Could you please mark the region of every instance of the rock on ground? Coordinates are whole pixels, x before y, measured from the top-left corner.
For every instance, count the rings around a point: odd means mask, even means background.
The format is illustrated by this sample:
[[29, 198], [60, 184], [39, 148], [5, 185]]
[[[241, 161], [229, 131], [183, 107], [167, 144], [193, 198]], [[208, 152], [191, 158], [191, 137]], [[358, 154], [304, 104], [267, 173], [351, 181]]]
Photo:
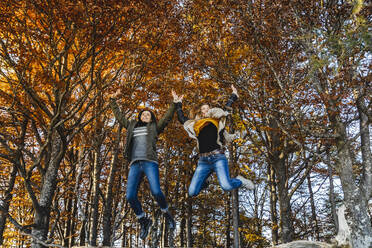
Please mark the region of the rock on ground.
[[321, 242], [309, 241], [294, 241], [289, 243], [278, 245], [279, 246], [274, 246], [274, 248], [336, 248], [337, 246]]

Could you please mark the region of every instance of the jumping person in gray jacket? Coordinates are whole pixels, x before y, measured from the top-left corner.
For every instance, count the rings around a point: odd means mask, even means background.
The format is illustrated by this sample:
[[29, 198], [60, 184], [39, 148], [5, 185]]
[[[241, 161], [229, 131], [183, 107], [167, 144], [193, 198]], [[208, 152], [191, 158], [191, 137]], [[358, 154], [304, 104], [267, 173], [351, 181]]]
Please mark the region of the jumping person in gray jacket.
[[159, 171], [157, 159], [156, 143], [159, 135], [173, 117], [175, 110], [175, 106], [173, 102], [163, 117], [158, 122], [152, 111], [145, 109], [140, 112], [137, 120], [128, 120], [120, 110], [116, 102], [115, 97], [110, 98], [110, 105], [116, 118], [119, 122], [127, 131], [124, 153], [125, 157], [130, 161], [130, 168], [127, 183], [126, 197], [130, 205], [137, 217], [141, 227], [140, 234], [140, 239], [146, 239], [149, 229], [152, 224], [152, 220], [146, 216], [137, 197], [140, 184], [145, 174], [149, 183], [151, 192], [168, 222], [170, 230], [175, 228], [175, 222], [169, 211], [165, 196], [160, 188], [159, 175]]

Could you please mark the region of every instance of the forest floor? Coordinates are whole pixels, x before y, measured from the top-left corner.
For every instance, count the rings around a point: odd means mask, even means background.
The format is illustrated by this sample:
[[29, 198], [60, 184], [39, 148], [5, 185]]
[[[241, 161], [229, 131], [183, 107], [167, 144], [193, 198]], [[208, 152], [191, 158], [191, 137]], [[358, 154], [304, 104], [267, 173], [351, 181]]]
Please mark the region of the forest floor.
[[[330, 244], [322, 242], [308, 241], [294, 241], [292, 242], [272, 247], [270, 248], [341, 248], [341, 247], [339, 247], [334, 244]], [[109, 248], [111, 247], [103, 246], [99, 246], [95, 247], [91, 246], [76, 246], [72, 248]], [[188, 248], [186, 247], [182, 247], [174, 246], [174, 248]], [[346, 248], [347, 247], [343, 247], [342, 248]]]

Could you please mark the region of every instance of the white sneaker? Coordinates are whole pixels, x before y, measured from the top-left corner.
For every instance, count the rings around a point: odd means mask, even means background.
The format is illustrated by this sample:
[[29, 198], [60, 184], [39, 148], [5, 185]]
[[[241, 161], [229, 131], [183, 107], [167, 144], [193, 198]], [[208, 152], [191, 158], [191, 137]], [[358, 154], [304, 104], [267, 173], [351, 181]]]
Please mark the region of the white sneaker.
[[236, 178], [240, 180], [241, 182], [242, 180], [242, 187], [244, 187], [249, 190], [255, 189], [254, 188], [254, 184], [251, 180], [247, 179], [240, 175], [239, 174]]

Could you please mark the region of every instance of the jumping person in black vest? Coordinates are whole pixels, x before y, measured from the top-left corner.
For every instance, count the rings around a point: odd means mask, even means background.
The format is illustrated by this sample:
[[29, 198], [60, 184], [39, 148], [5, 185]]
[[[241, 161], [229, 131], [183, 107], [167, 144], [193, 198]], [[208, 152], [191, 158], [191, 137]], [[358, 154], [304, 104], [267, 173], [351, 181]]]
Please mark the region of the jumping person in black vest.
[[[207, 178], [212, 172], [216, 172], [219, 183], [222, 188], [227, 191], [244, 186], [248, 189], [253, 189], [254, 185], [251, 181], [241, 176], [234, 178], [230, 178], [229, 173], [228, 161], [224, 153], [224, 144], [232, 141], [234, 135], [228, 134], [225, 129], [226, 117], [230, 113], [220, 108], [210, 108], [209, 104], [202, 104], [198, 114], [191, 120], [184, 116], [182, 109], [182, 102], [183, 96], [179, 96], [172, 90], [173, 97], [175, 102], [178, 119], [183, 125], [189, 136], [197, 141], [197, 146], [199, 150], [199, 157], [198, 164], [191, 181], [188, 192], [190, 196], [197, 196], [203, 187]], [[234, 101], [238, 99], [238, 94], [236, 88], [232, 85], [231, 87], [233, 92], [226, 105], [226, 109], [230, 109]]]

